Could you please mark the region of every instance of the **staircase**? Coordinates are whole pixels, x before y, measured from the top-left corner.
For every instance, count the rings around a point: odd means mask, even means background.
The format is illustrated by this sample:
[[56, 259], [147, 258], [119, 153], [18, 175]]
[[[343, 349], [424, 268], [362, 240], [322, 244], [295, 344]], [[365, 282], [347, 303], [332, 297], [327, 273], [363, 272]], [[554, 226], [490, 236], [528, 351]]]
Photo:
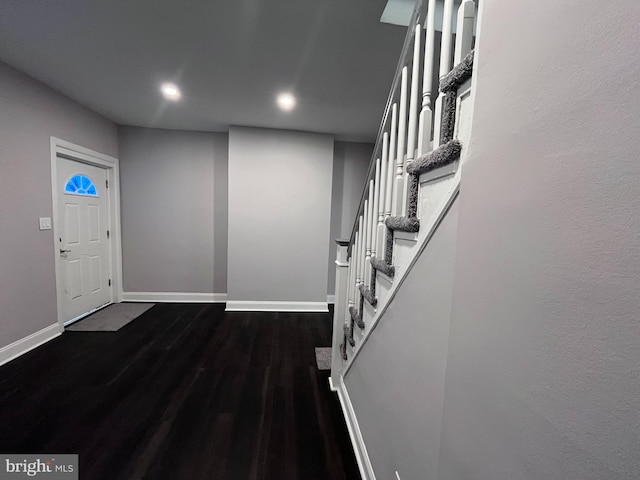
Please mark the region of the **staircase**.
[[441, 21], [437, 16], [436, 0], [418, 1], [412, 17], [377, 139], [365, 186], [350, 239], [338, 242], [338, 256], [336, 262], [336, 293], [331, 381], [334, 388], [338, 388], [379, 322], [385, 322], [385, 311], [418, 257], [429, 245], [430, 239], [459, 192], [461, 173], [460, 163], [469, 139], [473, 105], [474, 24], [476, 17], [476, 6], [474, 0], [465, 0], [458, 4], [451, 0], [444, 0], [441, 41], [437, 51], [435, 25]]

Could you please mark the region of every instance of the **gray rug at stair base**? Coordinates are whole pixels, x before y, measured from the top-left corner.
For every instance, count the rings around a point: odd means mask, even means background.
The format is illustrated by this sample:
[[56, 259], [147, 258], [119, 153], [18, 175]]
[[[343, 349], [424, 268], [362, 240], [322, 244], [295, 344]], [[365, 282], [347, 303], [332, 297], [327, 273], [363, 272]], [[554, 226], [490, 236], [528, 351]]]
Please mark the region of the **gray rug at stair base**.
[[315, 349], [316, 361], [318, 370], [331, 370], [331, 365], [332, 347], [316, 347]]
[[66, 330], [73, 331], [117, 331], [135, 319], [155, 305], [152, 303], [120, 303], [110, 305], [103, 309], [96, 312], [66, 328]]

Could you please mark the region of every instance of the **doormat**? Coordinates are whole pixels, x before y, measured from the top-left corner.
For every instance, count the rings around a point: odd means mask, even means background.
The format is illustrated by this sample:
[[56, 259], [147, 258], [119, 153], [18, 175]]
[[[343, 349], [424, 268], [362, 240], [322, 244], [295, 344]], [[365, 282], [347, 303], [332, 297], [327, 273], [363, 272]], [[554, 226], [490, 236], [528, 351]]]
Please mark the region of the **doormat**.
[[117, 303], [108, 306], [67, 327], [66, 330], [71, 331], [117, 331], [141, 315], [156, 304], [151, 303]]
[[316, 347], [315, 349], [316, 361], [318, 370], [330, 370], [331, 366], [332, 348], [330, 347]]

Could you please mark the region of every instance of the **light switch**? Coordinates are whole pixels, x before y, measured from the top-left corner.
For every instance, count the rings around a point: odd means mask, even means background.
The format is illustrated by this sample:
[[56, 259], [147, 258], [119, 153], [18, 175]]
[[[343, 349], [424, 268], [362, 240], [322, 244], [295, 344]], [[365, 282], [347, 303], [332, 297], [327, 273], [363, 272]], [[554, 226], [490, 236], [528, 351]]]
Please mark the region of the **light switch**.
[[39, 221], [40, 230], [50, 230], [52, 227], [51, 218], [49, 217], [41, 217], [40, 216]]

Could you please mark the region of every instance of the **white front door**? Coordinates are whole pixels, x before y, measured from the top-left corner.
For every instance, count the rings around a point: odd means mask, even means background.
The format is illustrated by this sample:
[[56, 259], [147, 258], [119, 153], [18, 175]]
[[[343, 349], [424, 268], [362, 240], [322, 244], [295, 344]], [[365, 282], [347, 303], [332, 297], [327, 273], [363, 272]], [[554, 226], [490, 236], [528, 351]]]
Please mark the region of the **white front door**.
[[109, 226], [107, 171], [98, 167], [62, 158], [57, 158], [57, 177], [58, 199], [56, 217], [58, 224], [57, 254], [60, 266], [63, 303], [60, 307], [63, 314], [64, 323], [67, 324], [106, 304], [111, 301]]

